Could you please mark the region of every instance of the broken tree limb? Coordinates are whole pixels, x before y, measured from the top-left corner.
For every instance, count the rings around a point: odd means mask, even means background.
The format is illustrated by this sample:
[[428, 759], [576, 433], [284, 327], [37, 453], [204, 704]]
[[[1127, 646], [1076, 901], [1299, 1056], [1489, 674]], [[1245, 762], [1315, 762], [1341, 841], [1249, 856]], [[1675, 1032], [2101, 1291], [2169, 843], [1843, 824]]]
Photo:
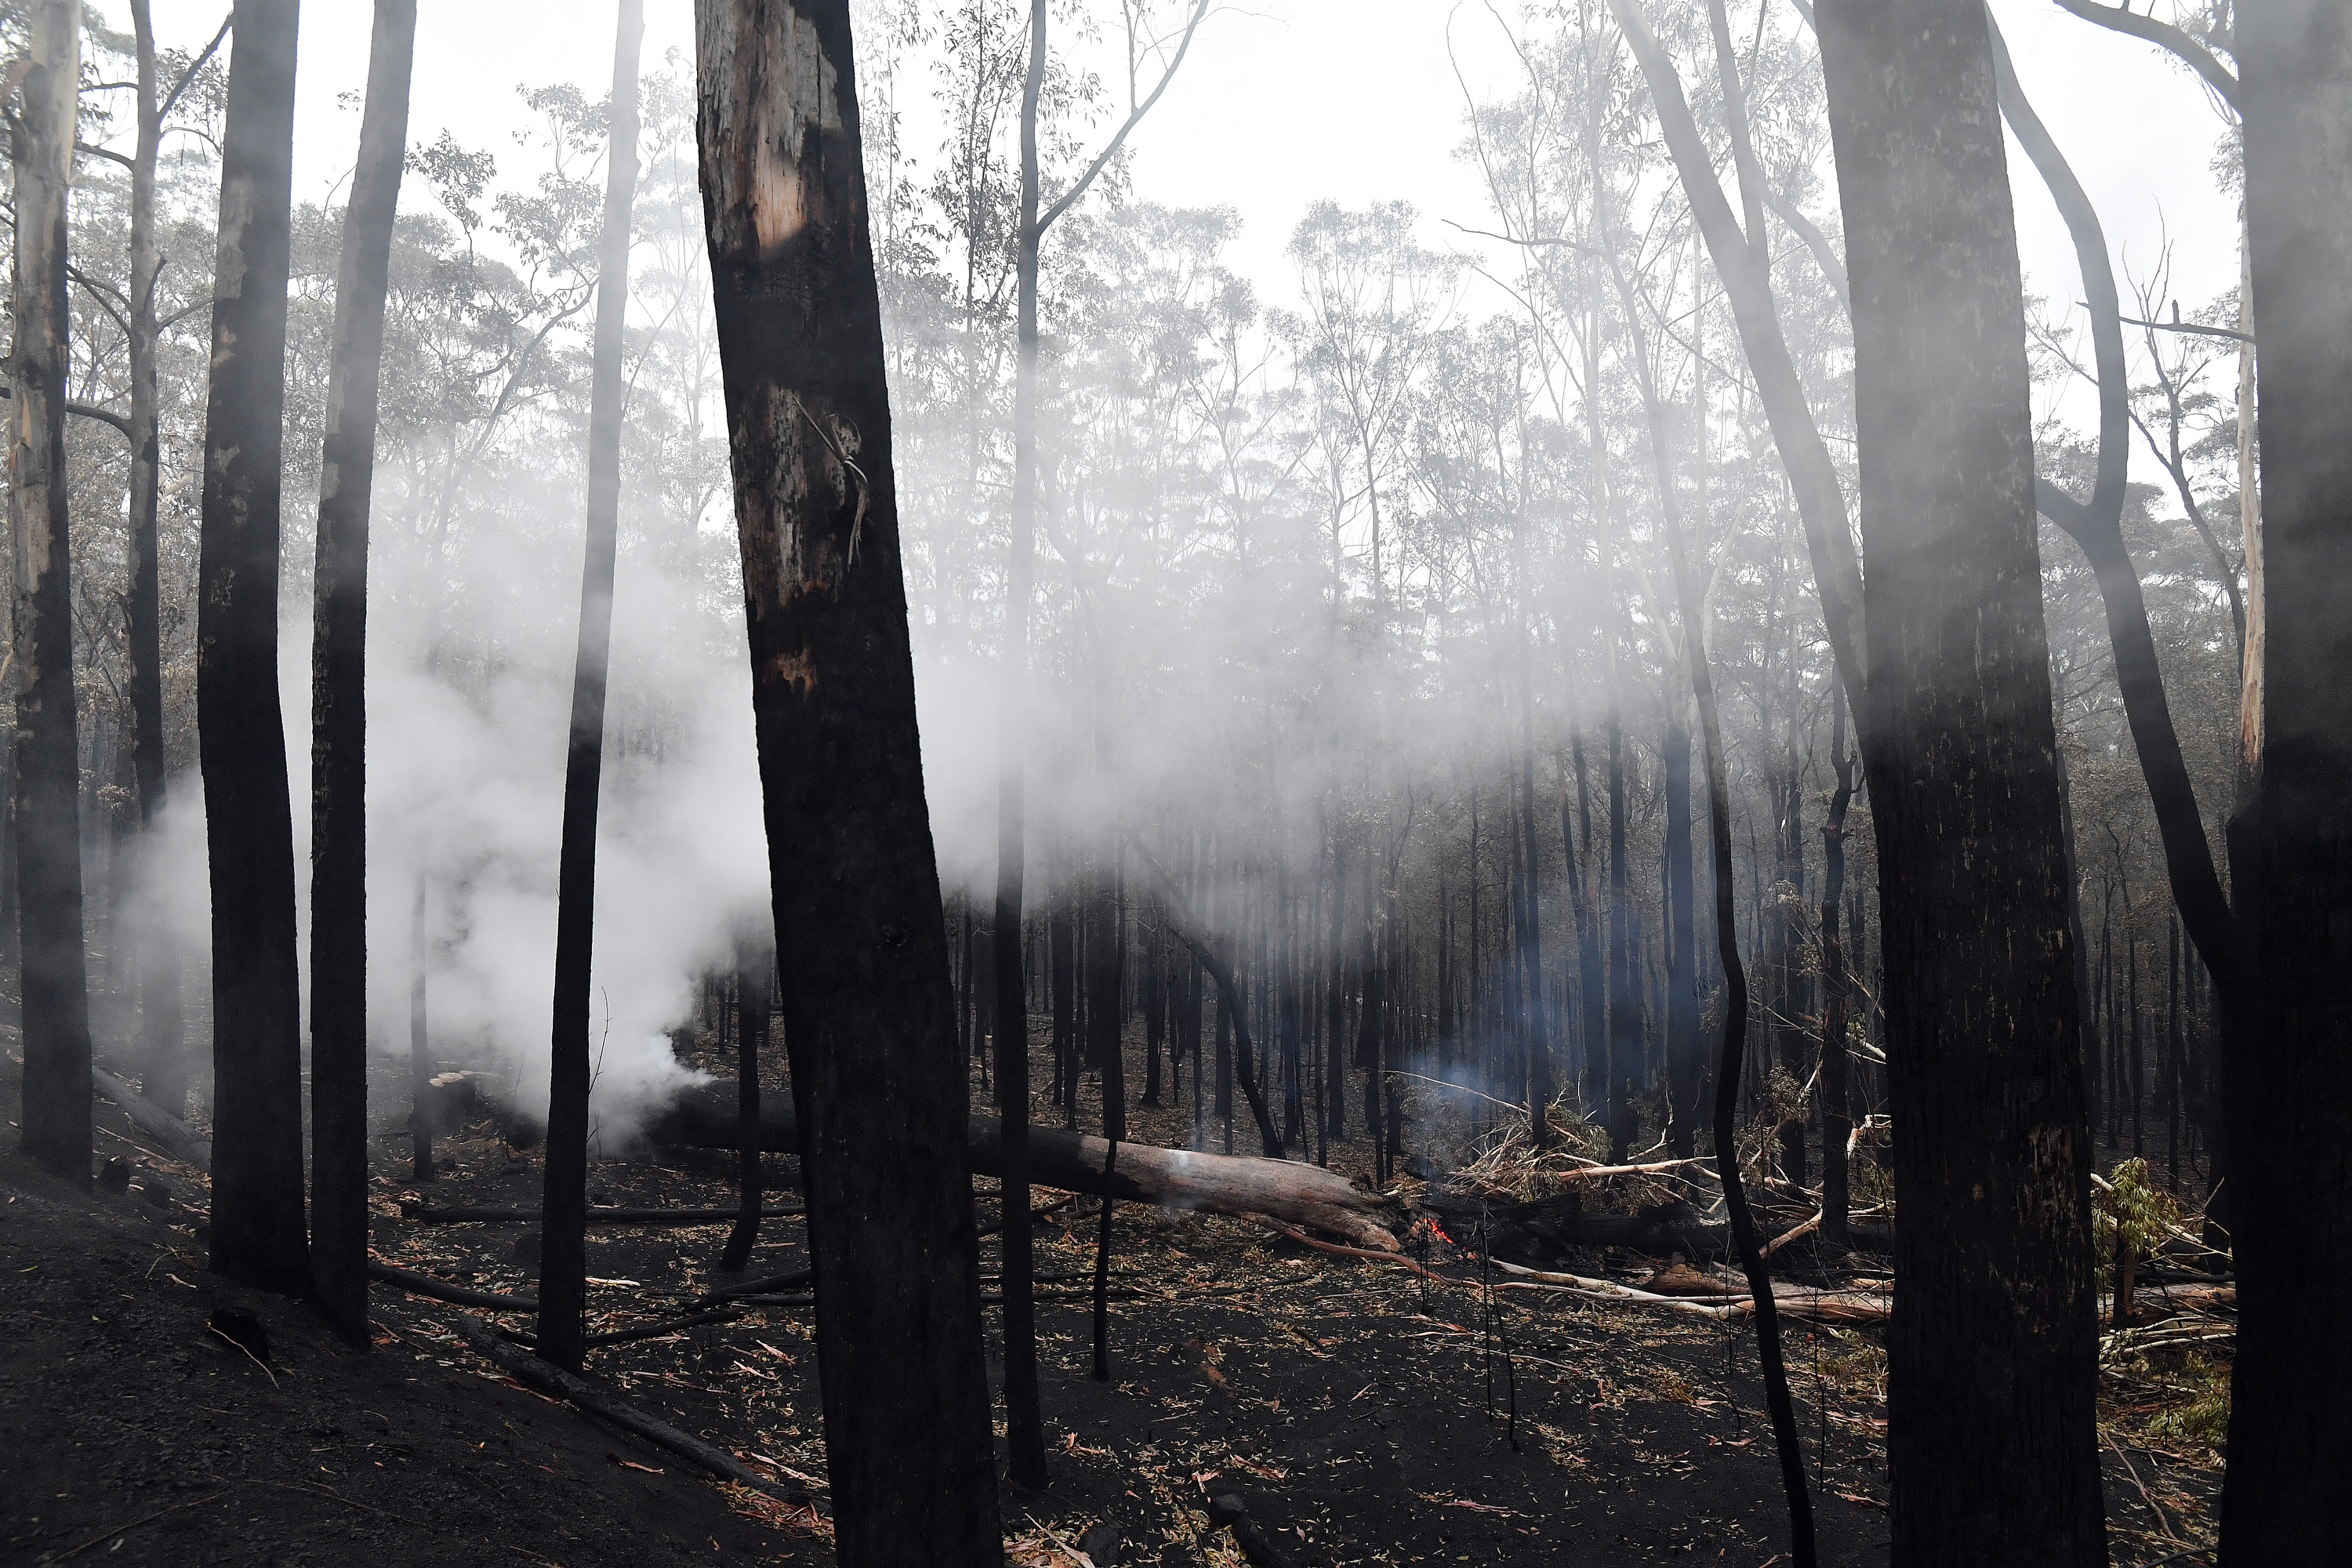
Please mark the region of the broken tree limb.
[[94, 1066], [90, 1071], [94, 1089], [122, 1110], [139, 1131], [164, 1146], [173, 1159], [200, 1170], [210, 1172], [212, 1142], [184, 1122], [138, 1094], [122, 1079]]
[[1401, 1252], [1390, 1252], [1341, 1245], [1322, 1241], [1309, 1236], [1296, 1227], [1261, 1215], [1248, 1215], [1240, 1217], [1257, 1219], [1286, 1237], [1315, 1250], [1332, 1255], [1403, 1267], [1423, 1277], [1433, 1279], [1442, 1278]]
[[[1151, 1204], [1173, 1209], [1231, 1215], [1257, 1214], [1334, 1236], [1350, 1244], [1392, 1254], [1401, 1247], [1386, 1221], [1396, 1213], [1396, 1205], [1324, 1168], [1286, 1160], [1222, 1155], [1123, 1142], [1116, 1171], [1106, 1180], [1104, 1167], [1108, 1146], [1100, 1138], [1033, 1126], [1029, 1137], [1028, 1174], [1033, 1184]], [[654, 1142], [705, 1148], [734, 1148], [740, 1139], [731, 1083], [715, 1082], [686, 1090], [646, 1125], [646, 1135]], [[769, 1096], [761, 1106], [761, 1148], [766, 1152], [798, 1152], [798, 1133], [789, 1100]], [[1002, 1174], [1000, 1122], [992, 1116], [969, 1118], [970, 1155], [975, 1174]]]
[[368, 1266], [369, 1279], [391, 1285], [405, 1292], [458, 1305], [499, 1311], [536, 1313], [539, 1302], [533, 1298], [481, 1292], [442, 1281], [432, 1277], [371, 1260]]
[[[1753, 1296], [1740, 1296], [1713, 1300], [1662, 1294], [1608, 1279], [1526, 1268], [1496, 1260], [1495, 1267], [1519, 1279], [1496, 1285], [1496, 1289], [1558, 1290], [1587, 1297], [1670, 1308], [1720, 1321], [1746, 1318], [1754, 1312]], [[1871, 1322], [1885, 1321], [1891, 1308], [1891, 1295], [1875, 1291], [1833, 1291], [1777, 1283], [1773, 1288], [1773, 1303], [1782, 1313], [1821, 1322]]]
[[527, 1387], [566, 1401], [577, 1408], [631, 1432], [726, 1480], [793, 1501], [805, 1501], [806, 1491], [786, 1491], [727, 1453], [638, 1410], [593, 1383], [540, 1360], [536, 1355], [500, 1340], [478, 1320], [459, 1319], [453, 1326], [474, 1350]]
[[1818, 1231], [1822, 1223], [1826, 1210], [1816, 1210], [1811, 1217], [1778, 1236], [1761, 1248], [1760, 1256], [1767, 1260], [1789, 1244]]

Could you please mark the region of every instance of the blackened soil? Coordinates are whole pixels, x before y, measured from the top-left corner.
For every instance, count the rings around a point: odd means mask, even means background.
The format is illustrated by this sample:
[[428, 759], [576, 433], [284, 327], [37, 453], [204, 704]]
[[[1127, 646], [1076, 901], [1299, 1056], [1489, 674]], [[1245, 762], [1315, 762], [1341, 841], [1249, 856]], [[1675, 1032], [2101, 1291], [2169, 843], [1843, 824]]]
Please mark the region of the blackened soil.
[[[464, 1310], [376, 1288], [370, 1351], [341, 1346], [298, 1303], [234, 1289], [205, 1272], [203, 1178], [131, 1142], [127, 1122], [101, 1101], [101, 1144], [142, 1173], [129, 1193], [73, 1193], [7, 1153], [0, 1162], [0, 1561], [189, 1563], [829, 1562], [823, 1446], [806, 1313], [783, 1309], [594, 1352], [591, 1368], [637, 1405], [814, 1493], [816, 1508], [793, 1510], [723, 1490], [657, 1449], [502, 1380], [450, 1331]], [[1246, 1221], [1121, 1208], [1114, 1217], [1114, 1276], [1108, 1382], [1091, 1376], [1091, 1321], [1084, 1301], [1051, 1298], [1039, 1311], [1051, 1487], [1003, 1492], [1009, 1562], [1114, 1564], [1240, 1563], [1233, 1533], [1210, 1524], [1208, 1499], [1234, 1492], [1294, 1563], [1770, 1563], [1787, 1548], [1784, 1506], [1748, 1334], [1686, 1315], [1553, 1294], [1483, 1289], [1475, 1258], [1434, 1246], [1435, 1280], [1307, 1249]], [[407, 1184], [404, 1095], [383, 1083], [374, 1157], [379, 1257], [479, 1289], [529, 1293], [536, 1285], [523, 1224], [422, 1226], [400, 1217], [400, 1201], [535, 1207], [541, 1170], [482, 1113], [441, 1142], [442, 1180]], [[1885, 1554], [1882, 1359], [1864, 1334], [1809, 1336], [1799, 1323], [1788, 1342], [1826, 1564], [1877, 1563]], [[724, 1227], [592, 1232], [592, 1332], [644, 1324], [709, 1285]], [[591, 1176], [597, 1202], [702, 1207], [730, 1201], [723, 1162], [679, 1156], [600, 1162]], [[1087, 1199], [1039, 1227], [1041, 1295], [1083, 1292], [1099, 1222]], [[268, 1322], [268, 1371], [205, 1328], [215, 1306], [246, 1306]], [[804, 1265], [798, 1222], [767, 1222], [754, 1273]], [[1179, 1143], [1190, 1116], [1140, 1114], [1136, 1135]], [[2137, 1473], [2177, 1500], [2184, 1473], [2140, 1455]], [[1642, 1278], [1652, 1260], [1591, 1257], [1578, 1270]], [[1332, 1148], [1334, 1165], [1361, 1167], [1368, 1147]], [[0, 1108], [16, 1114], [14, 1068], [0, 1074]], [[173, 1195], [160, 1207], [141, 1194], [151, 1172]], [[2109, 1501], [2134, 1504], [2119, 1472]]]

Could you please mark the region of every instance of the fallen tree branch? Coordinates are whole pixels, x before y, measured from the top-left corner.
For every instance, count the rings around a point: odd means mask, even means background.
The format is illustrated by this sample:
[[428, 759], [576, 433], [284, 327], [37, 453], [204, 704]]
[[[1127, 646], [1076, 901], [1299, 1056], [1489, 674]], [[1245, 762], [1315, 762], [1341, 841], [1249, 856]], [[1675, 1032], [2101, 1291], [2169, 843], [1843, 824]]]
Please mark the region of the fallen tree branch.
[[1809, 1218], [1775, 1237], [1761, 1248], [1760, 1257], [1767, 1261], [1784, 1247], [1806, 1236], [1817, 1233], [1824, 1217], [1823, 1211], [1818, 1210]]
[[529, 1388], [567, 1401], [582, 1410], [631, 1432], [722, 1479], [792, 1502], [806, 1501], [806, 1491], [786, 1492], [730, 1455], [638, 1410], [593, 1383], [540, 1360], [537, 1356], [502, 1341], [478, 1320], [461, 1319], [453, 1326], [475, 1351]]
[[1309, 1236], [1296, 1227], [1261, 1215], [1244, 1215], [1238, 1217], [1255, 1220], [1269, 1226], [1286, 1237], [1319, 1252], [1383, 1264], [1402, 1267], [1423, 1278], [1437, 1279], [1443, 1278], [1402, 1253], [1391, 1253], [1326, 1242]]
[[369, 1279], [389, 1284], [410, 1294], [429, 1298], [453, 1304], [505, 1312], [537, 1313], [537, 1299], [478, 1291], [371, 1259], [368, 1266]]
[[164, 1146], [173, 1159], [200, 1170], [209, 1173], [212, 1142], [178, 1118], [138, 1094], [124, 1079], [94, 1066], [91, 1070], [93, 1089], [122, 1109], [138, 1130]]
[[[590, 1208], [585, 1212], [589, 1226], [694, 1226], [732, 1223], [740, 1215], [736, 1208]], [[401, 1201], [402, 1218], [419, 1225], [473, 1223], [541, 1223], [541, 1210], [458, 1206], [438, 1207], [410, 1200]], [[803, 1216], [804, 1210], [799, 1206], [761, 1210], [761, 1219]]]
[[[1751, 1316], [1755, 1307], [1752, 1295], [1706, 1300], [1659, 1294], [1612, 1280], [1528, 1268], [1497, 1260], [1494, 1266], [1522, 1279], [1505, 1282], [1496, 1288], [1562, 1290], [1589, 1297], [1671, 1307], [1719, 1321]], [[1891, 1298], [1878, 1292], [1822, 1290], [1806, 1287], [1775, 1285], [1772, 1300], [1780, 1311], [1822, 1322], [1870, 1322], [1885, 1321], [1891, 1308]]]

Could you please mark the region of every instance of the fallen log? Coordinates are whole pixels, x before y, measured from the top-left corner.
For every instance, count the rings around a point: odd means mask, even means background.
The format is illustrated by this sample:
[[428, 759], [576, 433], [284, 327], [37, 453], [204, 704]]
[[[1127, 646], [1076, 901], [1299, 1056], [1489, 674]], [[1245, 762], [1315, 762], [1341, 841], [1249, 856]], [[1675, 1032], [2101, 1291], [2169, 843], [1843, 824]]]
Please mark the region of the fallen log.
[[[603, 1208], [592, 1206], [585, 1211], [589, 1226], [694, 1226], [730, 1224], [740, 1215], [737, 1208]], [[461, 1206], [439, 1207], [404, 1199], [400, 1205], [403, 1218], [419, 1225], [473, 1223], [541, 1223], [541, 1210]], [[761, 1219], [801, 1216], [803, 1212], [800, 1206], [761, 1210]]]
[[[1421, 1201], [1439, 1215], [1452, 1239], [1464, 1246], [1475, 1245], [1479, 1226], [1486, 1227], [1489, 1248], [1505, 1248], [1522, 1239], [1537, 1250], [1616, 1247], [1659, 1257], [1727, 1258], [1731, 1243], [1727, 1223], [1700, 1218], [1689, 1205], [1679, 1202], [1660, 1205], [1633, 1215], [1586, 1213], [1577, 1194], [1517, 1204], [1499, 1203], [1477, 1194], [1433, 1188]], [[1892, 1226], [1857, 1224], [1850, 1226], [1850, 1240], [1854, 1251], [1891, 1251]], [[1817, 1219], [1800, 1224], [1767, 1243], [1767, 1256], [1814, 1229]]]
[[728, 1453], [634, 1408], [603, 1387], [539, 1359], [536, 1355], [506, 1342], [478, 1321], [461, 1318], [453, 1326], [478, 1352], [526, 1386], [572, 1404], [576, 1407], [640, 1436], [723, 1479], [795, 1502], [806, 1500], [805, 1490], [784, 1491]]
[[91, 1071], [93, 1089], [121, 1109], [139, 1131], [163, 1146], [176, 1161], [209, 1173], [211, 1142], [184, 1121], [141, 1096], [122, 1079], [94, 1066]]
[[[1228, 1156], [1123, 1142], [1114, 1173], [1105, 1178], [1107, 1143], [1099, 1138], [1033, 1126], [1029, 1132], [1029, 1174], [1032, 1184], [1155, 1205], [1172, 1209], [1238, 1215], [1255, 1213], [1339, 1237], [1349, 1243], [1393, 1254], [1402, 1248], [1384, 1221], [1397, 1211], [1391, 1201], [1358, 1187], [1346, 1177], [1312, 1164], [1250, 1156]], [[721, 1081], [688, 1089], [646, 1125], [646, 1135], [651, 1142], [704, 1148], [738, 1148], [740, 1137], [733, 1084]], [[762, 1152], [798, 1152], [797, 1129], [789, 1099], [765, 1097], [760, 1115]], [[975, 1174], [1002, 1174], [1000, 1124], [995, 1117], [975, 1115], [969, 1119], [970, 1152]]]
[[[1612, 1280], [1531, 1268], [1497, 1260], [1494, 1267], [1518, 1278], [1496, 1284], [1496, 1289], [1560, 1291], [1583, 1297], [1664, 1307], [1720, 1321], [1748, 1317], [1755, 1310], [1753, 1296], [1706, 1299], [1658, 1293]], [[1891, 1309], [1891, 1295], [1874, 1291], [1833, 1291], [1777, 1283], [1773, 1289], [1773, 1301], [1780, 1312], [1820, 1322], [1855, 1323], [1885, 1321]]]

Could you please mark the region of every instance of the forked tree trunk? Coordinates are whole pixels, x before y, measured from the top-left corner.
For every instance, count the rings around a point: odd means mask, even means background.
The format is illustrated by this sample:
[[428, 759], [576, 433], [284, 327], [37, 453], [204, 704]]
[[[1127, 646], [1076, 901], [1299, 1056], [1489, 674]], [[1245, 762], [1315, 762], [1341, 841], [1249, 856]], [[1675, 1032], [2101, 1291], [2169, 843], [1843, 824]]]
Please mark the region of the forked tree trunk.
[[537, 1341], [541, 1357], [576, 1372], [584, 1355], [586, 1178], [592, 1068], [590, 1058], [595, 851], [617, 537], [620, 447], [630, 226], [637, 167], [639, 54], [643, 31], [643, 0], [619, 0], [593, 354], [585, 545], [561, 840], [548, 1126], [543, 1171], [543, 1225]]
[[403, 169], [416, 0], [376, 0], [360, 150], [345, 218], [321, 468], [313, 647], [311, 979], [313, 1160], [310, 1266], [312, 1298], [331, 1325], [357, 1345], [367, 1344], [367, 1009], [364, 651], [369, 520], [390, 247]]
[[79, 766], [73, 664], [68, 500], [63, 428], [69, 360], [68, 285], [68, 204], [79, 73], [80, 0], [44, 0], [29, 8], [29, 68], [21, 76], [11, 153], [15, 181], [15, 338], [9, 363], [9, 513], [16, 567], [13, 657], [16, 684], [13, 765], [24, 1060], [22, 1149], [45, 1169], [80, 1187], [90, 1183], [93, 1128], [79, 823]]
[[1867, 707], [1858, 720], [1878, 848], [1897, 1199], [1896, 1297], [1889, 1330], [1893, 1558], [1897, 1564], [2105, 1563], [2096, 1419], [2096, 1332], [2088, 1188], [2090, 1139], [2081, 1085], [2079, 1008], [2068, 930], [2053, 721], [2034, 524], [2032, 453], [2019, 265], [1982, 0], [1833, 0], [1819, 8], [1828, 99], [1851, 267], [1863, 521], [1866, 545]]
[[2352, 134], [2352, 16], [2336, 0], [2244, 0], [2236, 21], [2245, 100], [2246, 184], [2255, 319], [2262, 323], [2258, 369], [2264, 593], [2252, 912], [2261, 1024], [2228, 1068], [2228, 1148], [2242, 1198], [2234, 1207], [2241, 1316], [2221, 1518], [2221, 1562], [2231, 1566], [2324, 1560], [2339, 1553], [2352, 1475], [2327, 1442], [2352, 1366], [2352, 1342], [2336, 1308], [2352, 1272], [2352, 1019], [2342, 994], [2352, 951], [2352, 642], [2347, 642], [2344, 586], [2352, 581], [2352, 447], [2344, 440], [2343, 412], [2352, 400], [2352, 174], [2343, 151]]
[[730, 427], [786, 1042], [795, 1089], [817, 1301], [815, 1324], [837, 1554], [848, 1568], [909, 1563], [992, 1565], [1003, 1560], [961, 1074], [957, 1069], [941, 905], [924, 794], [894, 484], [885, 356], [867, 214], [848, 0], [697, 0], [698, 132], [709, 246]]
[[237, 0], [227, 91], [202, 500], [197, 637], [198, 724], [211, 883], [215, 1086], [210, 1254], [213, 1269], [241, 1281], [299, 1295], [308, 1286], [298, 940], [289, 785], [278, 668], [282, 436], [298, 0]]

